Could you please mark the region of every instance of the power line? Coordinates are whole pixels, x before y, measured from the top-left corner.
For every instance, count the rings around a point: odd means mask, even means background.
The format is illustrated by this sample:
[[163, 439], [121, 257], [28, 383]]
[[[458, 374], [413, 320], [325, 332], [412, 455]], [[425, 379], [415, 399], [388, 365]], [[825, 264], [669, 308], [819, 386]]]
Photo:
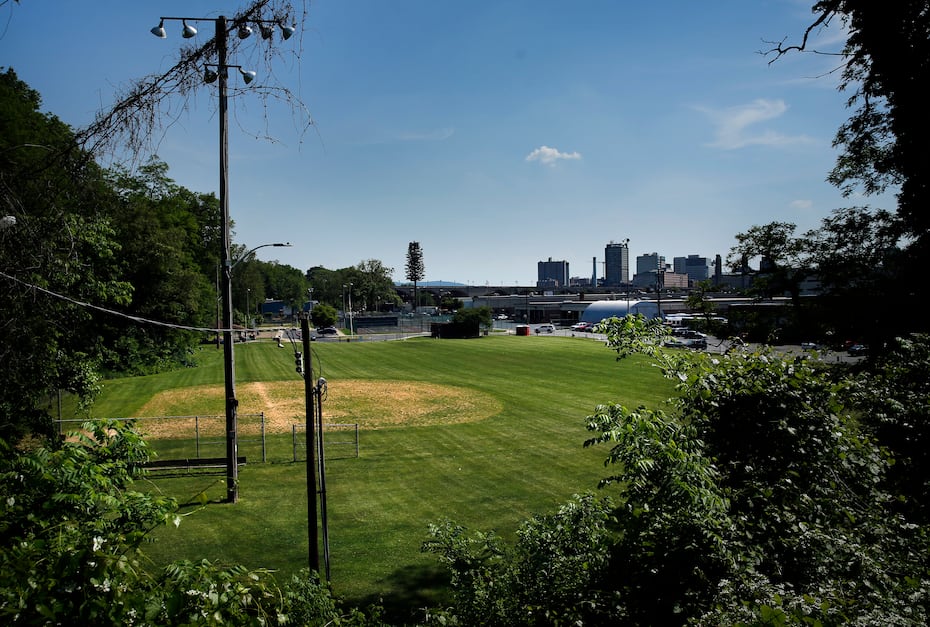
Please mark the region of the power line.
[[131, 320], [135, 322], [149, 324], [176, 329], [209, 333], [221, 333], [227, 331], [231, 332], [235, 329], [200, 327], [182, 325], [155, 320], [133, 315], [118, 311], [109, 309], [73, 298], [27, 282], [0, 271], [0, 276], [24, 286], [78, 306]]

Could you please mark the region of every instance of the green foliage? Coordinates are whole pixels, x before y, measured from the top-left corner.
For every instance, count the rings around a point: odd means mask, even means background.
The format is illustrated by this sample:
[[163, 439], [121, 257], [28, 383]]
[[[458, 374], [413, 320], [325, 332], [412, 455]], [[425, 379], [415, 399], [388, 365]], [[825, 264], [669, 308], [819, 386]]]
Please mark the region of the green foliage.
[[[102, 173], [87, 156], [75, 148], [72, 131], [55, 117], [40, 112], [41, 99], [10, 70], [0, 74], [0, 203], [16, 223], [0, 231], [0, 270], [4, 296], [0, 301], [0, 318], [3, 322], [4, 343], [0, 349], [0, 429], [1, 435], [12, 440], [25, 431], [50, 432], [47, 404], [61, 389], [88, 400], [96, 390], [100, 356], [95, 315], [75, 302], [91, 302], [100, 306], [118, 306], [128, 303], [132, 287], [119, 276], [119, 233], [105, 212], [115, 199], [105, 184]], [[57, 298], [56, 294], [67, 295], [72, 301]]]
[[374, 259], [368, 259], [357, 264], [354, 269], [354, 276], [351, 283], [353, 309], [367, 311], [380, 311], [383, 305], [392, 305], [398, 303], [399, 299], [394, 289], [392, 278], [393, 268], [384, 266], [381, 261]]
[[419, 242], [413, 241], [408, 244], [408, 249], [406, 259], [405, 274], [405, 278], [415, 284], [425, 278], [425, 266], [423, 252]]
[[88, 432], [74, 435], [55, 449], [44, 447], [25, 452], [6, 449], [0, 460], [0, 537], [4, 538], [0, 559], [0, 616], [6, 625], [67, 621], [76, 624], [120, 624], [131, 610], [141, 611], [139, 584], [145, 585], [137, 550], [152, 527], [176, 520], [174, 501], [133, 490], [133, 483], [140, 473], [139, 465], [148, 458], [145, 442], [128, 423], [110, 422], [84, 425]]
[[[423, 252], [419, 242], [413, 241], [408, 244], [408, 249], [406, 258], [405, 277], [408, 281], [412, 282], [414, 287], [413, 308], [415, 313], [419, 306], [423, 304], [418, 294], [417, 284], [425, 278], [425, 265]], [[433, 303], [424, 303], [428, 305]]]
[[484, 307], [476, 307], [465, 309], [458, 309], [452, 317], [452, 323], [469, 326], [475, 329], [481, 328], [486, 331], [494, 326], [494, 320], [491, 319], [491, 308], [486, 306]]
[[863, 422], [881, 445], [887, 449], [894, 463], [888, 471], [886, 487], [896, 499], [896, 509], [905, 513], [910, 522], [924, 526], [930, 524], [930, 405], [927, 401], [930, 396], [930, 335], [916, 335], [899, 339], [867, 370], [856, 374], [852, 379], [852, 402]]
[[107, 625], [381, 625], [379, 609], [343, 611], [315, 573], [302, 571], [280, 588], [269, 570], [208, 562], [176, 561], [157, 573], [148, 573], [141, 549], [145, 539], [156, 526], [181, 523], [174, 500], [134, 490], [134, 482], [142, 476], [141, 464], [148, 459], [148, 448], [130, 423], [110, 421], [85, 424], [86, 432], [74, 434], [57, 448], [39, 447], [29, 451], [13, 451], [1, 440], [4, 453], [0, 458], [0, 620], [6, 625], [64, 624]]
[[336, 309], [331, 306], [324, 303], [321, 303], [314, 306], [310, 313], [310, 318], [315, 328], [321, 328], [334, 326], [338, 320], [338, 313]]
[[619, 540], [612, 549], [611, 584], [619, 592], [624, 614], [635, 623], [673, 624], [694, 611], [710, 596], [716, 581], [729, 571], [732, 559], [725, 535], [731, 523], [728, 514], [728, 500], [720, 487], [717, 469], [707, 457], [693, 426], [681, 423], [662, 412], [640, 408], [632, 412], [616, 404], [598, 406], [596, 413], [588, 418], [588, 429], [599, 434], [586, 442], [586, 446], [608, 443], [612, 446], [606, 463], [617, 465], [618, 472], [603, 479], [601, 485], [620, 484], [622, 500], [616, 515], [620, 529]]
[[351, 267], [335, 270], [329, 270], [319, 266], [307, 270], [307, 279], [313, 290], [313, 299], [332, 306], [338, 310], [348, 306], [347, 294], [351, 291], [353, 310], [380, 310], [384, 307], [393, 307], [400, 302], [391, 278], [394, 269], [386, 267], [378, 260], [370, 259]]
[[623, 502], [617, 517], [622, 537], [614, 552], [612, 570], [626, 613], [636, 622], [723, 624], [810, 621], [826, 624], [845, 622], [868, 624], [880, 615], [886, 625], [922, 623], [927, 613], [926, 531], [897, 514], [883, 485], [888, 461], [850, 411], [850, 389], [834, 371], [807, 359], [783, 359], [769, 351], [714, 356], [658, 349], [651, 334], [637, 341], [635, 329], [610, 320], [604, 325], [610, 345], [622, 353], [633, 347], [653, 355], [666, 376], [678, 382], [673, 414], [607, 405], [589, 420], [589, 429], [600, 433], [588, 444], [613, 443], [607, 462], [619, 468], [602, 483], [618, 485]]
[[429, 526], [431, 539], [424, 544], [423, 550], [438, 555], [440, 561], [449, 568], [456, 601], [450, 610], [433, 612], [430, 624], [452, 624], [498, 626], [574, 624], [605, 624], [614, 619], [610, 595], [597, 591], [607, 564], [607, 550], [611, 541], [610, 518], [611, 502], [607, 499], [599, 501], [589, 494], [576, 497], [552, 515], [536, 515], [521, 526], [516, 543], [509, 548], [493, 533], [477, 532], [470, 538], [463, 527], [446, 520]]

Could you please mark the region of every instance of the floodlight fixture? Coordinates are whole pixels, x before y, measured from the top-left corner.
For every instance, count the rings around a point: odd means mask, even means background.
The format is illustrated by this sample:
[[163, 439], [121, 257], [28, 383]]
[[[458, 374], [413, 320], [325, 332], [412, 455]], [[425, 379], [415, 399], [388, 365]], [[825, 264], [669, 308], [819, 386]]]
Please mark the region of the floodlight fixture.
[[296, 31], [296, 27], [287, 26], [283, 24], [279, 24], [282, 31], [282, 36], [284, 40], [289, 39]]
[[205, 83], [211, 84], [215, 82], [218, 78], [218, 72], [214, 71], [207, 67], [204, 72], [204, 76], [203, 79]]
[[186, 21], [182, 19], [183, 29], [182, 33], [182, 37], [186, 39], [194, 37], [197, 33], [197, 29], [192, 26], [188, 25]]
[[151, 28], [150, 32], [157, 37], [164, 39], [168, 37], [164, 28], [164, 20], [162, 19], [158, 26]]
[[266, 23], [260, 23], [259, 26], [260, 32], [262, 39], [267, 40], [272, 38], [274, 30], [272, 26]]
[[251, 27], [244, 22], [243, 22], [238, 25], [238, 35], [239, 39], [245, 39], [249, 37], [253, 32]]
[[258, 74], [254, 71], [249, 71], [245, 70], [240, 67], [239, 70], [246, 85], [251, 84]]

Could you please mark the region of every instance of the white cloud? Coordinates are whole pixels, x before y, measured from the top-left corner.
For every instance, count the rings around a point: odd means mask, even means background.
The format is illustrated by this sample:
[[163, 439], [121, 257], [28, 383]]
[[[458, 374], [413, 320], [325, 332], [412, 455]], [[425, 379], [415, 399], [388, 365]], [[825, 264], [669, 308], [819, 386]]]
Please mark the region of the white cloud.
[[789, 205], [790, 207], [796, 209], [809, 209], [813, 207], [813, 203], [811, 200], [803, 199], [793, 200]]
[[442, 141], [453, 136], [456, 131], [452, 128], [445, 127], [425, 132], [401, 132], [397, 133], [397, 138], [402, 141]]
[[581, 160], [581, 154], [577, 152], [565, 153], [553, 148], [543, 145], [533, 150], [525, 159], [527, 161], [538, 161], [546, 165], [553, 165], [559, 160]]
[[804, 135], [790, 136], [766, 129], [754, 130], [758, 125], [780, 117], [789, 109], [783, 100], [757, 99], [751, 103], [719, 110], [702, 109], [716, 124], [715, 139], [709, 146], [730, 150], [754, 145], [777, 146], [812, 142], [810, 138]]

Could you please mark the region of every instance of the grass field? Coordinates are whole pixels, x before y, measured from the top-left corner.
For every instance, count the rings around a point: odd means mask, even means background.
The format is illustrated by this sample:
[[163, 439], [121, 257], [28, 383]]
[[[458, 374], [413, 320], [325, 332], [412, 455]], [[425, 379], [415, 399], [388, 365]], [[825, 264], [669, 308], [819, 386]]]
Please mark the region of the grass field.
[[[438, 340], [423, 338], [397, 342], [313, 343], [314, 377], [325, 376], [330, 390], [323, 406], [324, 421], [360, 424], [360, 456], [327, 453], [326, 476], [332, 585], [337, 595], [356, 606], [383, 598], [386, 607], [400, 612], [443, 602], [446, 587], [434, 557], [419, 552], [429, 523], [447, 517], [472, 529], [492, 530], [511, 538], [521, 521], [535, 513], [550, 512], [576, 492], [593, 491], [605, 471], [606, 449], [583, 449], [585, 417], [600, 403], [615, 401], [630, 405], [657, 405], [671, 394], [671, 385], [648, 363], [634, 359], [619, 362], [601, 341], [560, 337], [490, 336], [471, 340]], [[292, 347], [279, 348], [273, 343], [237, 344], [235, 354], [239, 415], [264, 412], [277, 427], [268, 434], [269, 464], [252, 463], [260, 457], [248, 451], [249, 464], [240, 470], [240, 502], [225, 505], [225, 476], [204, 476], [151, 480], [147, 485], [189, 504], [202, 491], [210, 501], [204, 509], [190, 506], [180, 527], [159, 529], [145, 551], [158, 563], [176, 559], [210, 559], [273, 569], [285, 576], [308, 564], [306, 464], [290, 461], [290, 424], [303, 422], [303, 380], [295, 373]], [[93, 411], [95, 417], [223, 414], [223, 352], [207, 345], [198, 354], [199, 367], [164, 374], [108, 381]], [[182, 444], [160, 439], [151, 442], [163, 458]]]

